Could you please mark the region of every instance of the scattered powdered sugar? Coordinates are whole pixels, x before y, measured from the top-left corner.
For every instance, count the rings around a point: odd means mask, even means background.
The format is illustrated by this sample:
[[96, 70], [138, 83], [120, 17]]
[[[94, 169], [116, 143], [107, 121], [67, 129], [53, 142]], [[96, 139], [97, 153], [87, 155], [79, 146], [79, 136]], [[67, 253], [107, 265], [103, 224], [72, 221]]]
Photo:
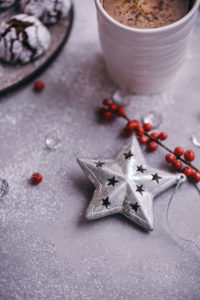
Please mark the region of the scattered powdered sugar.
[[4, 61], [10, 63], [27, 63], [35, 59], [43, 54], [48, 48], [50, 44], [50, 34], [48, 30], [36, 17], [23, 14], [19, 14], [21, 15], [16, 15], [6, 22], [1, 22], [0, 27], [0, 58]]
[[68, 15], [71, 5], [71, 0], [22, 0], [21, 3], [21, 7], [25, 14], [33, 15], [40, 19], [44, 24], [52, 24], [56, 23], [62, 18]]

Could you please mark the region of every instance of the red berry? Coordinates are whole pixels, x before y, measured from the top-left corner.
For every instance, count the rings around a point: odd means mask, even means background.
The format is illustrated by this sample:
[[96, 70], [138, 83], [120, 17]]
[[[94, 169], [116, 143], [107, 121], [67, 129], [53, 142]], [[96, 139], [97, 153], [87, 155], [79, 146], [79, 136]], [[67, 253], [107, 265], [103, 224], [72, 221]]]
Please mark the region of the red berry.
[[117, 114], [120, 118], [121, 117], [125, 115], [125, 111], [124, 107], [120, 106], [118, 106], [117, 110]]
[[168, 137], [167, 133], [163, 132], [162, 131], [159, 135], [159, 139], [162, 140], [166, 140]]
[[149, 138], [147, 136], [143, 135], [139, 137], [139, 140], [140, 144], [144, 145], [145, 144], [149, 141]]
[[173, 163], [173, 168], [176, 170], [180, 170], [182, 168], [182, 164], [181, 161], [177, 160]]
[[137, 120], [133, 120], [131, 121], [137, 123], [137, 125], [140, 125], [140, 122]]
[[111, 112], [106, 110], [102, 113], [103, 118], [106, 120], [112, 120], [112, 116], [113, 117]]
[[158, 145], [155, 141], [151, 141], [148, 145], [149, 150], [152, 151], [156, 151], [158, 147]]
[[115, 103], [111, 103], [109, 106], [109, 110], [113, 112], [115, 112], [117, 109], [117, 105]]
[[190, 162], [194, 160], [195, 159], [195, 155], [194, 151], [190, 150], [188, 150], [184, 153], [184, 157], [186, 161]]
[[148, 132], [152, 130], [152, 125], [149, 123], [145, 123], [143, 126], [144, 130]]
[[129, 121], [127, 125], [131, 130], [134, 130], [139, 124], [140, 123], [136, 120], [131, 120], [133, 121]]
[[39, 173], [34, 173], [31, 178], [32, 184], [38, 184], [42, 182], [43, 178], [41, 174]]
[[176, 160], [176, 158], [174, 154], [170, 153], [166, 155], [166, 161], [169, 163], [174, 163]]
[[107, 105], [106, 106], [110, 105], [111, 102], [109, 98], [108, 100], [107, 98], [103, 100], [103, 105]]
[[183, 173], [188, 177], [192, 176], [193, 172], [193, 169], [189, 167], [184, 167], [183, 169]]
[[178, 157], [182, 156], [184, 153], [184, 152], [183, 148], [179, 147], [176, 147], [174, 151], [174, 154]]
[[191, 176], [192, 180], [196, 183], [200, 181], [200, 172], [193, 172], [193, 174]]
[[153, 132], [153, 134], [152, 132], [150, 136], [155, 139], [158, 139], [159, 138], [159, 134], [155, 132]]
[[135, 134], [138, 136], [142, 136], [144, 133], [144, 128], [139, 125], [137, 125], [137, 127], [135, 129]]
[[40, 92], [45, 88], [45, 84], [41, 81], [39, 80], [35, 82], [34, 85], [34, 90], [38, 92]]

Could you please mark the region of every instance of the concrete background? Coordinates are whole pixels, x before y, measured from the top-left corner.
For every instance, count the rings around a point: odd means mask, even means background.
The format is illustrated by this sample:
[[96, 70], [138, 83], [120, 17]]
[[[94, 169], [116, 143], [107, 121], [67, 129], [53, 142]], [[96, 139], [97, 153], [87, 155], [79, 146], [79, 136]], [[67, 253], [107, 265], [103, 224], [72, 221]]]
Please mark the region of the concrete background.
[[[200, 246], [200, 195], [192, 184], [185, 183], [176, 194], [170, 210], [170, 229], [166, 224], [166, 210], [169, 199], [173, 192], [173, 187], [154, 200], [155, 231], [146, 233], [122, 216], [114, 216], [90, 222], [85, 221], [84, 214], [94, 189], [77, 164], [76, 157], [82, 156], [110, 158], [125, 141], [118, 135], [125, 122], [120, 119], [108, 125], [98, 121], [95, 111], [103, 98], [111, 95], [117, 88], [112, 82], [106, 72], [98, 39], [95, 8], [92, 0], [75, 1], [75, 15], [74, 26], [69, 40], [61, 54], [49, 68], [39, 77], [47, 84], [44, 93], [37, 94], [32, 91], [33, 82], [17, 91], [0, 99], [0, 176], [8, 180], [10, 187], [9, 194], [0, 201], [0, 300], [16, 300], [113, 299], [145, 299], [160, 300], [175, 299], [200, 300], [200, 252], [193, 244], [182, 241], [178, 236], [191, 239]], [[191, 138], [194, 129], [200, 128], [200, 15], [198, 17], [187, 58], [175, 86], [161, 95], [147, 96], [134, 96], [127, 108], [128, 115], [132, 118], [140, 118], [151, 109], [163, 113], [164, 121], [160, 129], [168, 132], [169, 136], [166, 144], [172, 148], [179, 145], [187, 149], [192, 147], [197, 153], [196, 165], [200, 165], [200, 150], [192, 145]], [[165, 152], [160, 148], [156, 154], [145, 153], [148, 163], [157, 168], [164, 170], [168, 168], [164, 160]], [[61, 138], [60, 148], [50, 152], [45, 146], [45, 138], [49, 134]], [[44, 177], [43, 183], [38, 186], [31, 186], [27, 181], [34, 171], [40, 171]]]

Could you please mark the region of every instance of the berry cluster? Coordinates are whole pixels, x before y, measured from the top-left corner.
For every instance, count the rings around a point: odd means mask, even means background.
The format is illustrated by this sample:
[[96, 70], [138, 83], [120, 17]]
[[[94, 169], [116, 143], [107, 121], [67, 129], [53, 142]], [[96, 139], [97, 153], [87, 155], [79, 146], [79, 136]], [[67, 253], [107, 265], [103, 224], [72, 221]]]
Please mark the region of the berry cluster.
[[[139, 141], [141, 145], [147, 145], [149, 151], [156, 151], [159, 145], [169, 152], [166, 156], [166, 161], [173, 166], [174, 169], [182, 172], [190, 179], [195, 183], [200, 182], [200, 171], [194, 166], [190, 163], [195, 159], [195, 155], [194, 151], [190, 150], [185, 151], [180, 147], [176, 147], [174, 151], [172, 151], [161, 142], [168, 138], [168, 134], [164, 132], [158, 133], [156, 132], [148, 133], [153, 129], [152, 124], [148, 123], [141, 125], [138, 120], [130, 120], [127, 116], [125, 110], [123, 106], [119, 106], [115, 103], [109, 99], [103, 99], [103, 107], [100, 108], [99, 112], [102, 117], [106, 120], [112, 120], [116, 116], [124, 118], [128, 122], [123, 130], [123, 134], [128, 137], [132, 135], [133, 133], [137, 136]], [[187, 165], [187, 166], [183, 168], [183, 163]]]
[[[192, 179], [195, 182], [199, 182], [200, 180], [200, 172], [194, 168], [191, 164], [191, 163], [195, 158], [195, 154], [193, 150], [189, 150], [185, 151], [180, 147], [176, 147], [173, 153], [170, 153], [166, 155], [166, 161], [174, 167], [174, 169], [182, 171], [187, 177]], [[183, 163], [187, 163], [189, 166], [183, 168]], [[184, 159], [182, 157], [183, 155]], [[195, 169], [195, 171], [192, 170]]]
[[103, 102], [104, 107], [101, 107], [99, 111], [100, 115], [106, 120], [112, 120], [114, 116], [115, 115], [119, 117], [121, 117], [125, 116], [125, 111], [124, 107], [120, 106], [118, 106], [113, 102], [110, 101], [110, 99], [104, 99]]
[[142, 126], [138, 120], [131, 120], [133, 121], [128, 121], [128, 122], [126, 126], [123, 131], [123, 132], [125, 136], [129, 136], [134, 133], [138, 136], [138, 141], [139, 139], [140, 144], [145, 145], [146, 143], [149, 150], [150, 151], [156, 151], [158, 148], [158, 143], [156, 143], [160, 140], [166, 140], [168, 136], [167, 135], [165, 132], [158, 133], [156, 132], [152, 132], [149, 137], [149, 135], [148, 132], [152, 130], [152, 126], [150, 123], [146, 123]]

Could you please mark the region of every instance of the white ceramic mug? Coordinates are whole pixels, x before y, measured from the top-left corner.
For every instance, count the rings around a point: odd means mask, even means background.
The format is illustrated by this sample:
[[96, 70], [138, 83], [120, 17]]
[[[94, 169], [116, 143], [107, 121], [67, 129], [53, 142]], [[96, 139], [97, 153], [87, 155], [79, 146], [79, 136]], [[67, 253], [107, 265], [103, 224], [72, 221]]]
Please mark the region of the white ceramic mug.
[[173, 83], [184, 60], [195, 18], [200, 0], [195, 1], [190, 11], [181, 19], [169, 25], [162, 27], [150, 29], [139, 29], [126, 26], [118, 22], [109, 15], [104, 9], [100, 0], [95, 0], [97, 11], [99, 34], [105, 60], [108, 71], [113, 79], [122, 89], [141, 94], [148, 94], [161, 92], [169, 87]]

